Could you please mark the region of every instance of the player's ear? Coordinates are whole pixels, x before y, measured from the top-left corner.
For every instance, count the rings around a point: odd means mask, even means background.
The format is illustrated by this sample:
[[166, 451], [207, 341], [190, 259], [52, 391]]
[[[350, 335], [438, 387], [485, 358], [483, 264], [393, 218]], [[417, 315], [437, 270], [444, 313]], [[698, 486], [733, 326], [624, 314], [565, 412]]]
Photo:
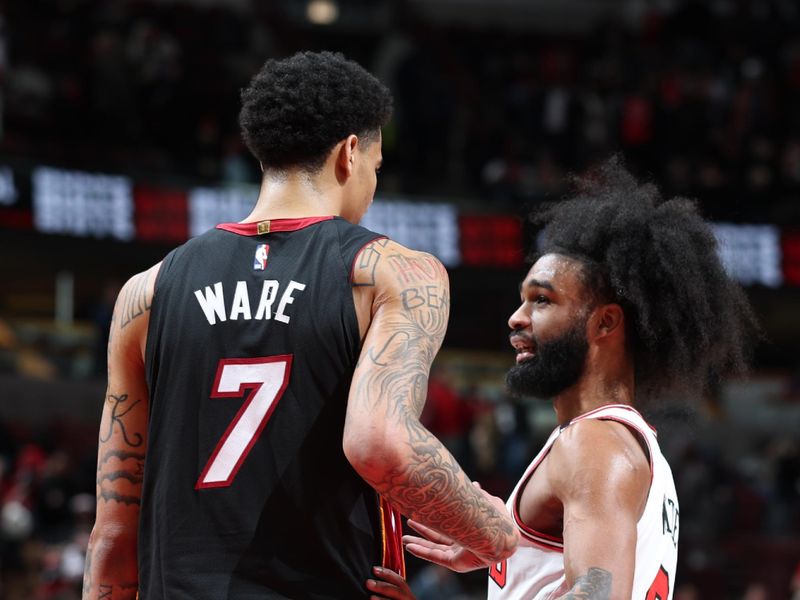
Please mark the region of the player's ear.
[[595, 335], [599, 338], [606, 337], [624, 332], [624, 313], [620, 305], [615, 303], [610, 303], [601, 305], [596, 308], [595, 331]]
[[336, 160], [337, 172], [346, 179], [353, 174], [355, 166], [355, 152], [360, 140], [356, 135], [352, 134], [339, 143], [334, 150], [336, 153]]

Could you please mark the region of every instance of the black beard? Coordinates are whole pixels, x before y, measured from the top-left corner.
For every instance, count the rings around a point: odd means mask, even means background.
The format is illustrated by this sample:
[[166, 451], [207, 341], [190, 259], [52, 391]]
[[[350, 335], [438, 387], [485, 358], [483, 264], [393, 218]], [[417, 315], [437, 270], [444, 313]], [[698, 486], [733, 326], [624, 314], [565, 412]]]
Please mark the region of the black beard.
[[576, 383], [583, 374], [588, 348], [585, 331], [586, 319], [582, 319], [558, 338], [547, 342], [537, 342], [535, 354], [532, 358], [512, 367], [506, 375], [506, 382], [509, 392], [515, 396], [532, 396], [542, 398], [553, 398]]

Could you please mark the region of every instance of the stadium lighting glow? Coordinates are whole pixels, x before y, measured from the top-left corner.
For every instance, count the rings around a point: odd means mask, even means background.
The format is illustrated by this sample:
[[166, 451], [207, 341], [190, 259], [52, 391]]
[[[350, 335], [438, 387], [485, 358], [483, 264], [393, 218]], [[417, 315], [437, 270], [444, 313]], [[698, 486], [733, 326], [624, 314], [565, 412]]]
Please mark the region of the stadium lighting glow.
[[339, 13], [339, 6], [335, 0], [310, 0], [307, 6], [306, 14], [309, 22], [319, 25], [330, 25], [338, 19]]

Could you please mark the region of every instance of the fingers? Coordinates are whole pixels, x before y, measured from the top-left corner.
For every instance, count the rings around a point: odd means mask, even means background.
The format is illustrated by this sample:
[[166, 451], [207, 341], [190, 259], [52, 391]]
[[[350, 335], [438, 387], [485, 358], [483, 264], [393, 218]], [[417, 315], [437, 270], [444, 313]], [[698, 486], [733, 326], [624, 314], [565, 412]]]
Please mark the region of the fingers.
[[407, 588], [408, 586], [406, 580], [400, 575], [391, 569], [375, 566], [377, 567], [373, 567], [373, 571], [376, 576], [383, 580], [401, 588]]
[[433, 547], [415, 543], [411, 543], [404, 546], [408, 552], [421, 559], [449, 568], [451, 568], [452, 560], [452, 554], [449, 549], [445, 550], [441, 546]]
[[410, 527], [432, 542], [443, 544], [453, 544], [454, 542], [451, 538], [432, 529], [414, 520], [410, 519], [407, 522]]
[[384, 581], [379, 581], [371, 579], [367, 580], [366, 585], [369, 590], [373, 593], [370, 600], [381, 600], [387, 598], [394, 600], [416, 600], [403, 577], [391, 570], [379, 567], [373, 567], [374, 574]]
[[427, 553], [434, 551], [444, 554], [453, 555], [453, 546], [447, 545], [437, 544], [426, 539], [413, 536], [403, 536], [403, 544], [406, 549], [410, 546], [417, 548], [424, 548]]

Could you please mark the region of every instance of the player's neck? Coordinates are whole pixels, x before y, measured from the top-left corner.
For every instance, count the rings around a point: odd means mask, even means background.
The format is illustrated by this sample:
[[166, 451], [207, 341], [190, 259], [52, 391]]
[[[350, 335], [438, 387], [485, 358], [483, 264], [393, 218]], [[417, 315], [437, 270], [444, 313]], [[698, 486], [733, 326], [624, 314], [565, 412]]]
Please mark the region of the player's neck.
[[632, 366], [615, 373], [595, 370], [587, 365], [587, 370], [577, 383], [557, 396], [553, 402], [559, 424], [564, 425], [576, 417], [603, 406], [611, 404], [625, 404], [632, 405], [634, 400], [634, 375]]
[[252, 211], [242, 222], [250, 222], [282, 218], [299, 218], [317, 216], [339, 215], [341, 211], [341, 204], [336, 193], [319, 178], [300, 171], [292, 171], [281, 174], [265, 174], [262, 181], [258, 199]]

